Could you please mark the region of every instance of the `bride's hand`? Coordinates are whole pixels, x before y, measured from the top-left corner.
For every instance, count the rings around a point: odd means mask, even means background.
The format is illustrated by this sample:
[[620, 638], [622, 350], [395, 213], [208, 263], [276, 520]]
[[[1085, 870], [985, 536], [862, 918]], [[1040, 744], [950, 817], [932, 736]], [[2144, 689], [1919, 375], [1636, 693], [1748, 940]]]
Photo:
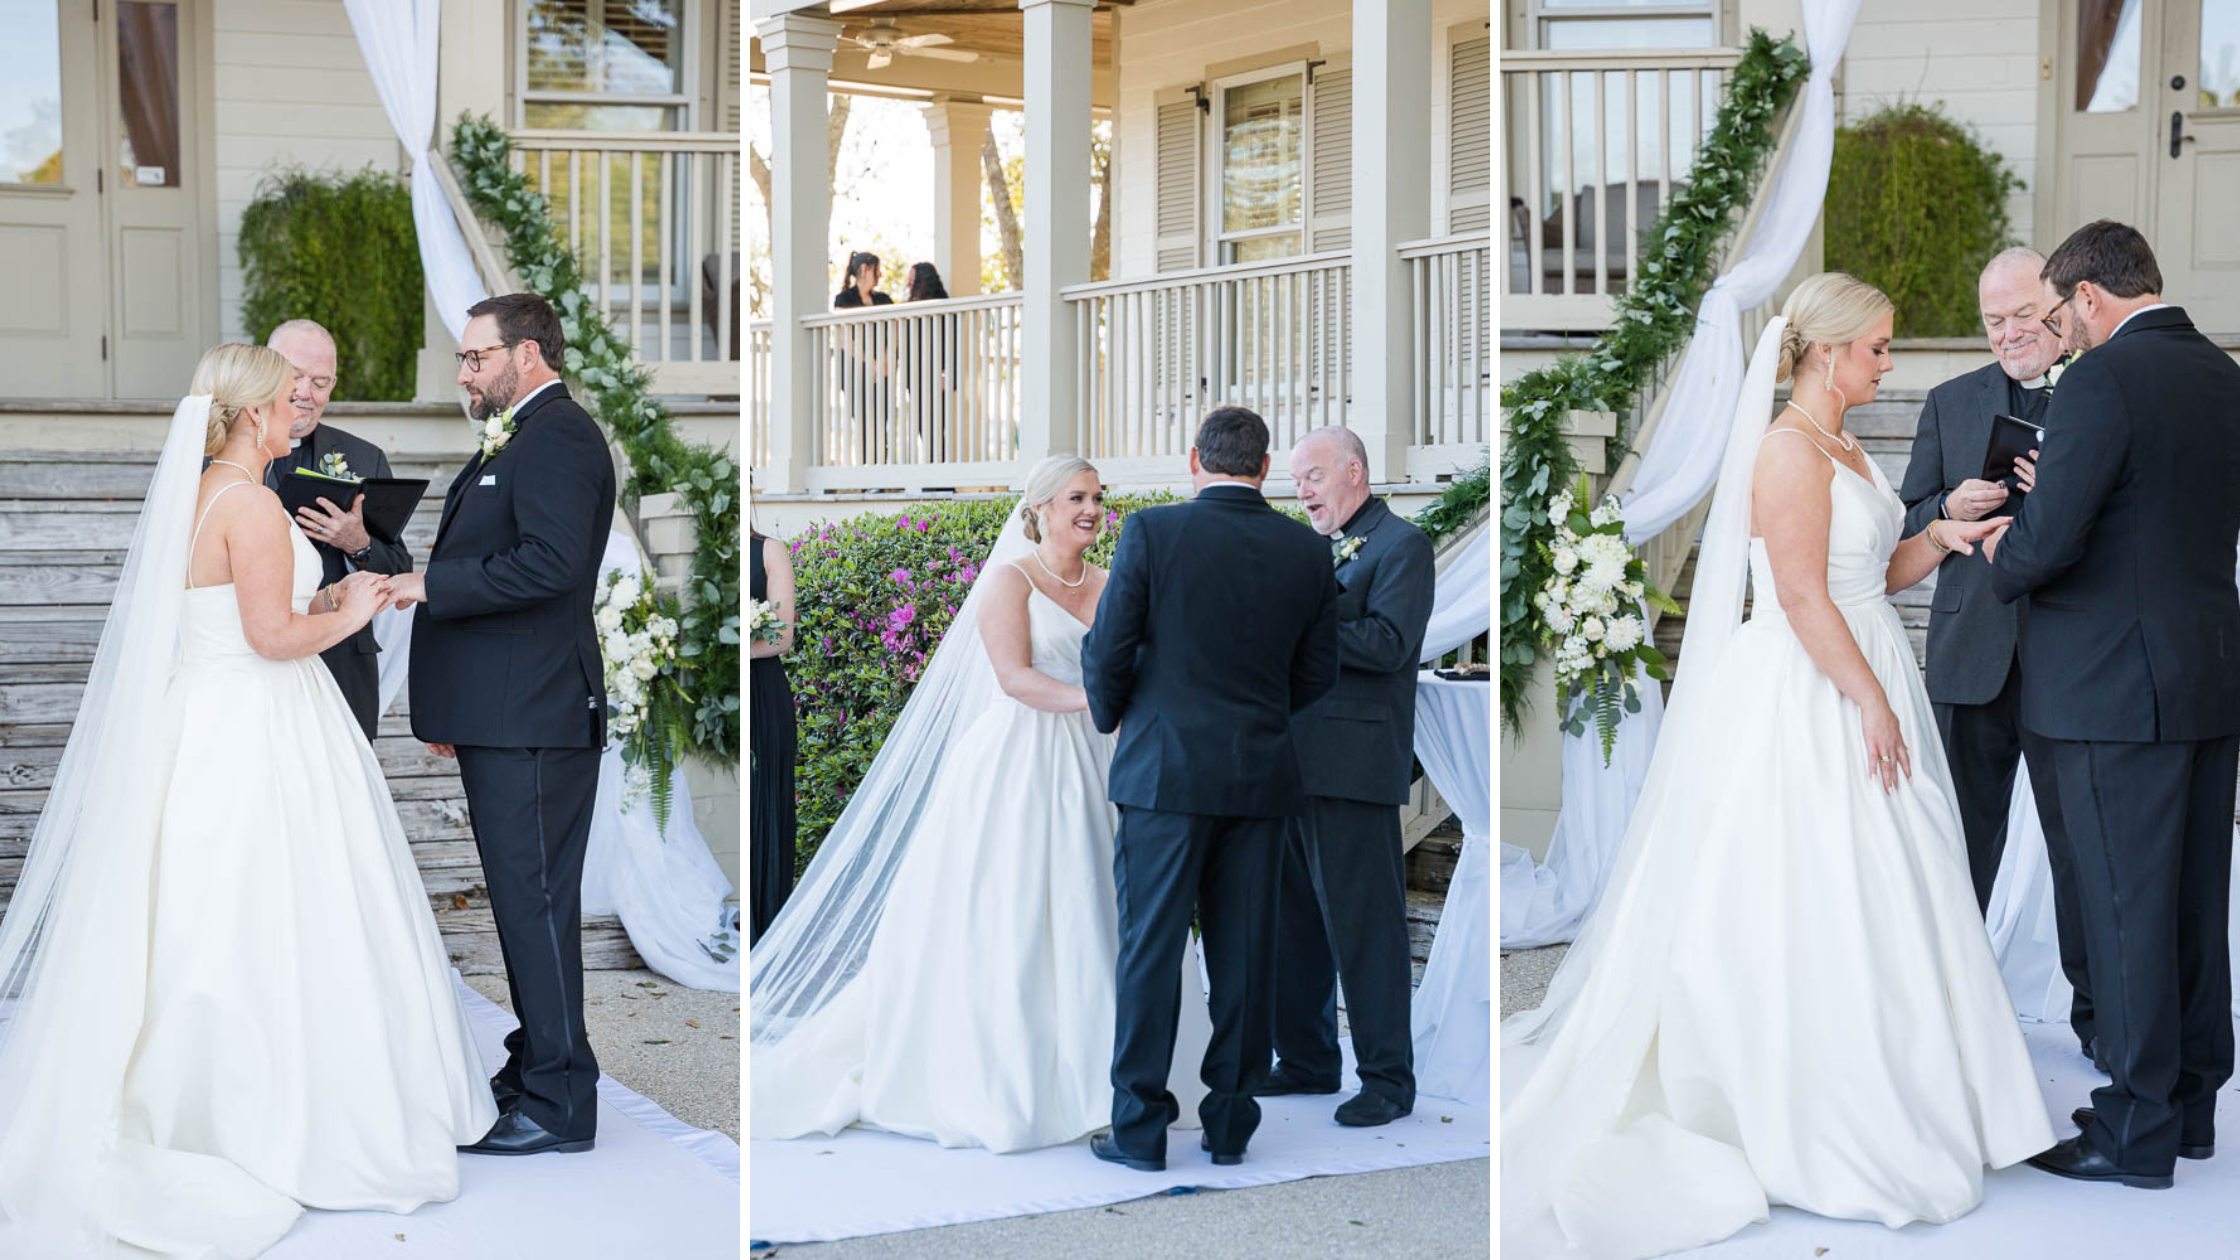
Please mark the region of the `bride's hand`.
[[338, 584], [338, 598], [344, 614], [359, 622], [368, 622], [389, 600], [390, 594], [386, 578], [381, 575], [363, 572], [350, 575]]
[[1932, 536], [1932, 540], [1941, 540], [1946, 546], [1963, 555], [1973, 555], [1973, 544], [2003, 531], [2012, 520], [2012, 516], [1996, 516], [1973, 521], [1932, 521], [1927, 528], [1936, 529], [1940, 524], [1944, 527]]
[[1903, 739], [1895, 713], [1885, 700], [1862, 710], [1862, 723], [1868, 761], [1867, 770], [1869, 779], [1879, 779], [1887, 794], [1896, 792], [1900, 772], [1909, 780], [1911, 776], [1910, 756]]

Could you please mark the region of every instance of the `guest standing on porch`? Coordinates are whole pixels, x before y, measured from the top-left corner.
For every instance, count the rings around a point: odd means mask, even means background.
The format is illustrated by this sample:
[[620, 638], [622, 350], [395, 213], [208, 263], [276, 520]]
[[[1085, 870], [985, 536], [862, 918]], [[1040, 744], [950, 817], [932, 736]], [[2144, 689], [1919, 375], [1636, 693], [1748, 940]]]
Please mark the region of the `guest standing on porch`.
[[[927, 322], [919, 344], [923, 350], [922, 361], [914, 365], [910, 378], [914, 417], [918, 434], [925, 447], [921, 458], [937, 461], [951, 456], [938, 436], [947, 432], [946, 419], [954, 413], [953, 401], [958, 383], [958, 317], [950, 315]], [[950, 296], [934, 263], [920, 261], [910, 267], [906, 302], [947, 301]]]
[[751, 823], [750, 944], [758, 940], [780, 910], [793, 888], [796, 858], [796, 813], [795, 780], [797, 741], [795, 708], [781, 657], [794, 646], [795, 580], [786, 543], [752, 531], [750, 559], [750, 598], [772, 604], [783, 625], [778, 642], [753, 641], [750, 650], [749, 709]]
[[[889, 348], [881, 341], [881, 330], [865, 324], [836, 330], [843, 354], [842, 387], [847, 399], [849, 416], [855, 423], [859, 445], [857, 456], [864, 462], [886, 462], [879, 446], [889, 408]], [[857, 250], [849, 257], [844, 288], [834, 297], [834, 310], [850, 310], [893, 305], [893, 297], [878, 290], [882, 261], [874, 254]]]

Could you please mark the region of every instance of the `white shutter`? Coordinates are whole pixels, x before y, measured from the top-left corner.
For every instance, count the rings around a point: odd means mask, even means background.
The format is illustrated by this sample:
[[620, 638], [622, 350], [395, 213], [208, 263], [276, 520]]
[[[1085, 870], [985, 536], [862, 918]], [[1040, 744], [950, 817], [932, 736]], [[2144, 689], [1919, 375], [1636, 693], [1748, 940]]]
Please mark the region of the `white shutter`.
[[1202, 120], [1195, 98], [1188, 89], [1172, 89], [1154, 95], [1156, 179], [1155, 235], [1156, 272], [1187, 270], [1199, 265], [1201, 233], [1199, 221]]
[[1351, 143], [1352, 99], [1350, 61], [1340, 55], [1314, 70], [1309, 96], [1311, 150], [1308, 155], [1309, 203], [1311, 210], [1307, 247], [1310, 254], [1350, 248]]
[[1453, 43], [1450, 48], [1450, 147], [1447, 231], [1451, 233], [1490, 231], [1491, 220], [1491, 39], [1481, 37]]
[[[717, 111], [725, 131], [735, 135], [743, 135], [743, 97], [742, 0], [723, 0], [720, 18], [723, 67], [718, 96]], [[742, 251], [743, 218], [742, 183], [722, 194], [732, 200], [732, 248], [735, 254]], [[747, 176], [743, 160], [737, 173], [742, 180]]]

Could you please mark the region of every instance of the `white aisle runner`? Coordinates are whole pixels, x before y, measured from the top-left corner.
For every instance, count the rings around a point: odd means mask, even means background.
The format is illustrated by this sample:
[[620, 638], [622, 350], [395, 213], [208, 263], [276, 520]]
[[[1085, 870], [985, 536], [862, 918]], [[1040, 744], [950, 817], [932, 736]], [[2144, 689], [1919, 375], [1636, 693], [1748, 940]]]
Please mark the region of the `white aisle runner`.
[[[2220, 1257], [2235, 1255], [2240, 1231], [2240, 1107], [2222, 1100], [2235, 1097], [2234, 1084], [2219, 1092], [2219, 1157], [2206, 1161], [2178, 1160], [2174, 1188], [2152, 1191], [2066, 1180], [2022, 1165], [1987, 1174], [1983, 1204], [1962, 1219], [1942, 1226], [1911, 1225], [1895, 1231], [1871, 1222], [1836, 1221], [1777, 1206], [1768, 1224], [1751, 1228], [1721, 1243], [1675, 1254], [1705, 1260], [1801, 1260], [1826, 1249], [1825, 1260], [2034, 1260], [2049, 1256]], [[2022, 1025], [2058, 1139], [2076, 1132], [2068, 1113], [2090, 1103], [2089, 1091], [2107, 1080], [2081, 1058], [2067, 1024]]]
[[1096, 1160], [1084, 1141], [1036, 1151], [997, 1155], [975, 1148], [944, 1149], [935, 1143], [852, 1127], [834, 1138], [753, 1141], [748, 1234], [756, 1243], [827, 1241], [963, 1223], [1102, 1206], [1169, 1192], [1178, 1187], [1237, 1189], [1325, 1175], [1360, 1173], [1491, 1156], [1492, 1117], [1488, 1109], [1419, 1094], [1414, 1114], [1382, 1128], [1345, 1129], [1331, 1118], [1336, 1106], [1358, 1089], [1349, 1045], [1341, 1043], [1346, 1063], [1346, 1089], [1334, 1096], [1262, 1098], [1262, 1120], [1240, 1165], [1217, 1168], [1198, 1148], [1196, 1131], [1169, 1131], [1165, 1173], [1145, 1174]]
[[[627, 1257], [657, 1257], [661, 1260], [734, 1260], [740, 1253], [739, 1148], [723, 1133], [690, 1128], [645, 1098], [601, 1075], [597, 1146], [591, 1153], [511, 1157], [461, 1156], [461, 1195], [450, 1203], [431, 1205], [410, 1214], [309, 1211], [262, 1260], [617, 1260]], [[503, 1063], [502, 1039], [517, 1021], [454, 977], [471, 1016], [487, 1071]]]

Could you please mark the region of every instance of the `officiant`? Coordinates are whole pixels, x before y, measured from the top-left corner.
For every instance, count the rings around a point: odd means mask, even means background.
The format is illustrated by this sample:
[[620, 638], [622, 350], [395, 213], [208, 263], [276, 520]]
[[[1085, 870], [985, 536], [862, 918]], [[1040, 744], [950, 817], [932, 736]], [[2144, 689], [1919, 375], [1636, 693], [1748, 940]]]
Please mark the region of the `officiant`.
[[[1989, 590], [1989, 567], [1984, 551], [1946, 556], [1937, 572], [1928, 631], [1926, 683], [1951, 771], [1979, 910], [1987, 909], [2002, 857], [2017, 765], [2026, 761], [2032, 793], [2045, 832], [2063, 970], [2075, 990], [2071, 1024], [2086, 1055], [2093, 1056], [2095, 1035], [2075, 877], [2060, 808], [2051, 743], [2027, 731], [2020, 721], [2018, 635], [2022, 603], [2004, 604]], [[2064, 347], [2044, 323], [2050, 303], [2040, 276], [2044, 257], [2020, 246], [1995, 256], [1979, 276], [1980, 315], [1995, 362], [1934, 387], [1926, 398], [1901, 491], [1908, 535], [1940, 516], [1961, 522], [2017, 512], [2035, 471], [2025, 459], [2013, 486], [1983, 479], [1996, 414], [2042, 425], [2054, 390], [2048, 374]]]
[[[373, 443], [322, 422], [337, 383], [337, 350], [331, 334], [315, 321], [300, 319], [282, 323], [271, 332], [266, 344], [288, 360], [294, 371], [292, 401], [295, 411], [289, 434], [295, 447], [288, 456], [273, 460], [266, 471], [266, 486], [278, 490], [281, 480], [297, 468], [352, 479], [391, 477], [387, 455]], [[335, 503], [332, 511], [316, 503], [296, 515], [297, 524], [320, 553], [326, 584], [336, 583], [355, 570], [395, 575], [413, 570], [413, 560], [406, 546], [374, 538], [365, 527], [362, 499], [354, 495], [349, 503]], [[378, 645], [370, 624], [321, 654], [370, 743], [375, 738], [379, 722]]]
[[1371, 494], [1367, 451], [1355, 433], [1337, 426], [1309, 433], [1292, 451], [1290, 469], [1312, 528], [1329, 539], [1338, 584], [1339, 682], [1326, 696], [1294, 716], [1293, 736], [1309, 793], [1306, 816], [1290, 821], [1279, 882], [1273, 1043], [1278, 1061], [1261, 1094], [1334, 1094], [1343, 1075], [1335, 1018], [1336, 985], [1342, 981], [1362, 1092], [1336, 1109], [1338, 1123], [1359, 1127], [1382, 1125], [1411, 1113], [1416, 1091], [1410, 1021], [1411, 966], [1406, 915], [1406, 867], [1399, 815], [1410, 788], [1418, 663], [1434, 593], [1434, 550], [1426, 535]]

